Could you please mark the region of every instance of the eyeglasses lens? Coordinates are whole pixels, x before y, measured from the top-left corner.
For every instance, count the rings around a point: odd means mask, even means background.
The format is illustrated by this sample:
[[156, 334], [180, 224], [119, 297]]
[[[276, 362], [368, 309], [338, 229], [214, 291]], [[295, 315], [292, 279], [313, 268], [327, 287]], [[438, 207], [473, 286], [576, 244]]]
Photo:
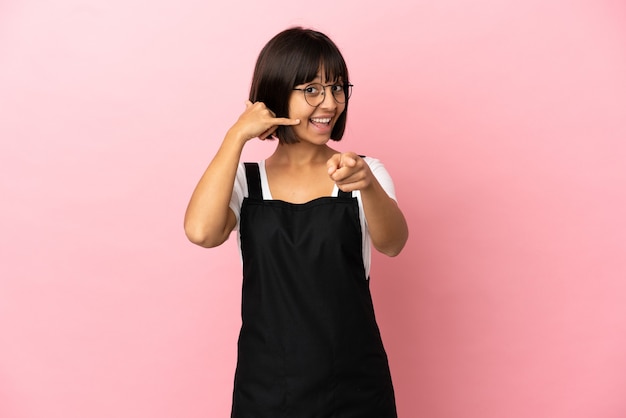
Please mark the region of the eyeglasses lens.
[[345, 85], [337, 84], [324, 87], [322, 84], [315, 83], [309, 85], [305, 88], [303, 90], [305, 98], [308, 104], [312, 106], [317, 106], [323, 102], [326, 92], [326, 87], [329, 87], [336, 102], [342, 104], [346, 102], [346, 99], [350, 97], [352, 85]]

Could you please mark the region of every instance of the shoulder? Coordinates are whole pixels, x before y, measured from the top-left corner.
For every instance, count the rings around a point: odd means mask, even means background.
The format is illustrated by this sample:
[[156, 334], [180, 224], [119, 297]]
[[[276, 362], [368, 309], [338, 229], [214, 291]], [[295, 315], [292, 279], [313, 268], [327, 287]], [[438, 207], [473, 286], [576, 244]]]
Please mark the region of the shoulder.
[[366, 156], [362, 156], [363, 160], [367, 163], [372, 173], [376, 179], [381, 185], [386, 192], [392, 199], [396, 200], [395, 187], [391, 176], [385, 167], [381, 160], [374, 157]]
[[382, 162], [378, 159], [374, 157], [365, 155], [361, 155], [362, 159], [370, 166], [370, 168], [376, 167], [383, 166]]
[[366, 162], [373, 173], [376, 177], [381, 176], [389, 176], [389, 174], [381, 160], [374, 157], [368, 156], [362, 156], [363, 160]]

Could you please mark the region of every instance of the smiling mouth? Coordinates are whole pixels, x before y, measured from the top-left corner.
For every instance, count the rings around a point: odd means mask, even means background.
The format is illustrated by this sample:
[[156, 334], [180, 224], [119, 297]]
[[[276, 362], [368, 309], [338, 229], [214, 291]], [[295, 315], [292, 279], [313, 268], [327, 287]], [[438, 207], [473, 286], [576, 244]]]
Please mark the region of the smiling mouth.
[[331, 118], [311, 118], [310, 121], [316, 124], [329, 124], [331, 120]]

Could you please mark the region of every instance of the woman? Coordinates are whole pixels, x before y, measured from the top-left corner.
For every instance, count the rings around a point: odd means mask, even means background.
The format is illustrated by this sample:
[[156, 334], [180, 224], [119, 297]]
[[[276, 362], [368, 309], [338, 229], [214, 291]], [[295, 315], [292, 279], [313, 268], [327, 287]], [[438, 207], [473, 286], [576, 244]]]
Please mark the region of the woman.
[[[239, 340], [233, 399], [232, 417], [361, 417], [384, 418], [397, 416], [388, 363], [374, 315], [369, 288], [370, 244], [385, 255], [396, 256], [402, 249], [409, 235], [405, 219], [395, 200], [393, 183], [380, 161], [350, 152], [338, 152], [329, 146], [330, 140], [339, 141], [344, 133], [351, 90], [346, 64], [338, 48], [326, 35], [309, 29], [291, 28], [280, 33], [268, 42], [259, 55], [246, 108], [227, 133], [218, 151], [193, 192], [185, 217], [185, 232], [192, 242], [205, 247], [215, 247], [225, 242], [233, 230], [237, 230], [243, 262], [242, 325]], [[264, 162], [241, 164], [239, 160], [245, 144], [253, 138], [279, 140], [275, 150]]]

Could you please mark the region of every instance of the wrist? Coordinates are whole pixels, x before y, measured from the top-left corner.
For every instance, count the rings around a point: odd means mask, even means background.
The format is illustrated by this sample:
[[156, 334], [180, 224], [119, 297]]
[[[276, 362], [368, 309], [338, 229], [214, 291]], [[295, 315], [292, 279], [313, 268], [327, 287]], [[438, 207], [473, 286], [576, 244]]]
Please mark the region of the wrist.
[[232, 126], [227, 132], [224, 141], [230, 143], [237, 144], [243, 147], [247, 141], [252, 138], [246, 137], [236, 126]]

